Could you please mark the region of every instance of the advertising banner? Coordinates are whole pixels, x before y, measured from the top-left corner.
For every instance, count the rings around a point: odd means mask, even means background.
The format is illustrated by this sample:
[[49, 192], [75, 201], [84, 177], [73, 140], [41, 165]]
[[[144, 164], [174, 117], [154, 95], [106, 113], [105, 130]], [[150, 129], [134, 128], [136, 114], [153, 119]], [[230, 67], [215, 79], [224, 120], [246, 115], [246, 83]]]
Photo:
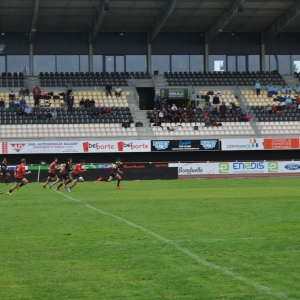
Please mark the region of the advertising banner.
[[178, 174], [179, 176], [184, 175], [191, 175], [214, 174], [214, 163], [180, 163], [182, 164], [178, 164]]
[[160, 92], [160, 96], [162, 99], [165, 95], [169, 100], [179, 99], [177, 100], [185, 100], [190, 99], [190, 90], [186, 88], [167, 88], [165, 89], [161, 89]]
[[150, 140], [128, 140], [124, 141], [117, 141], [116, 143], [117, 147], [116, 148], [116, 152], [150, 152], [151, 150], [151, 145]]
[[220, 149], [219, 144], [219, 140], [215, 139], [211, 139], [209, 140], [156, 140], [152, 140], [151, 143], [151, 151], [155, 152], [156, 151], [210, 151], [219, 151]]
[[300, 145], [299, 138], [251, 138], [247, 139], [221, 139], [221, 151], [230, 151], [251, 150], [282, 150], [299, 149]]
[[71, 142], [55, 141], [44, 142], [38, 141], [32, 141], [28, 142], [2, 142], [2, 154], [21, 154], [25, 153], [29, 154], [36, 153], [78, 153], [82, 152], [81, 142], [69, 141]]

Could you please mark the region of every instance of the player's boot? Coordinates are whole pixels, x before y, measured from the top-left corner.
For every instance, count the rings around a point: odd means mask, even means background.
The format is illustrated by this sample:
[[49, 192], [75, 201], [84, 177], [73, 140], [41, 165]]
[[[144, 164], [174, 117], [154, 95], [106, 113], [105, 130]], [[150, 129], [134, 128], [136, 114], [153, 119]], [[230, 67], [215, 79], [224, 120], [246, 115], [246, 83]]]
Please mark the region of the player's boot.
[[122, 189], [122, 187], [121, 186], [117, 186], [117, 189]]
[[3, 194], [2, 190], [1, 192], [0, 190], [0, 194]]
[[67, 186], [67, 187], [68, 192], [72, 192], [71, 191], [70, 187]]
[[102, 181], [102, 177], [99, 177], [97, 180], [97, 182]]
[[46, 188], [46, 186], [43, 186], [43, 188]]
[[59, 188], [54, 189], [57, 191], [59, 191]]
[[47, 186], [51, 189], [52, 187], [52, 185]]
[[11, 196], [12, 194], [10, 192], [6, 192], [8, 193], [6, 194]]

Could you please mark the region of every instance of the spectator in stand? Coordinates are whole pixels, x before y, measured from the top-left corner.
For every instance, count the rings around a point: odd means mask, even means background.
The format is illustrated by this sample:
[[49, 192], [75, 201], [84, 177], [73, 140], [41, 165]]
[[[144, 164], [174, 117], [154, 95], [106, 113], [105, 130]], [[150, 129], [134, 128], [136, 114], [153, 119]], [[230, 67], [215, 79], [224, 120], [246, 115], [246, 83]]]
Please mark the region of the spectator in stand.
[[19, 102], [20, 105], [26, 105], [26, 99], [25, 101], [24, 96], [22, 96], [21, 100]]
[[53, 120], [57, 120], [57, 111], [54, 109], [52, 112], [52, 118]]
[[281, 103], [286, 101], [286, 95], [282, 95], [273, 100], [275, 101], [279, 101]]
[[300, 94], [300, 88], [299, 84], [297, 84], [294, 89], [294, 90], [296, 94]]
[[165, 94], [162, 101], [162, 107], [163, 105], [166, 109], [168, 105], [168, 100]]
[[27, 86], [25, 86], [24, 91], [24, 96], [26, 96], [24, 97], [29, 96], [29, 90]]
[[19, 97], [23, 97], [24, 95], [24, 90], [22, 87], [19, 91]]
[[218, 108], [220, 105], [220, 97], [219, 99], [220, 94], [215, 94], [213, 97], [212, 103], [214, 103], [212, 104]]
[[87, 98], [84, 102], [84, 107], [86, 108], [90, 108], [90, 100]]
[[288, 106], [292, 106], [293, 103], [291, 98], [289, 97], [291, 96], [287, 96], [286, 101], [285, 99], [285, 104]]
[[226, 106], [224, 102], [223, 101], [219, 108], [220, 114], [221, 114], [221, 118], [225, 118], [226, 116], [227, 107]]
[[79, 103], [80, 107], [80, 108], [84, 108], [85, 106], [85, 102], [83, 98], [82, 97]]
[[208, 111], [211, 105], [210, 100], [210, 95], [207, 93], [204, 97], [205, 103], [205, 107]]
[[40, 120], [42, 115], [40, 110], [38, 110], [37, 113], [37, 119]]
[[187, 115], [187, 119], [188, 117], [189, 122], [194, 122], [195, 120], [194, 116], [194, 112], [191, 106], [188, 110]]
[[1, 98], [0, 101], [0, 107], [5, 107], [5, 102], [3, 98]]
[[106, 96], [108, 96], [109, 93], [111, 97], [112, 96], [111, 92], [112, 88], [112, 84], [109, 82], [108, 81], [105, 87], [106, 92]]
[[238, 107], [236, 111], [235, 117], [235, 121], [238, 121], [241, 117], [242, 119], [242, 115], [240, 107]]
[[112, 113], [112, 111], [110, 107], [107, 107], [106, 109], [106, 113], [107, 115], [111, 115]]
[[25, 115], [25, 110], [24, 112], [25, 108], [24, 106], [18, 106], [17, 110], [16, 111], [16, 115], [22, 116]]
[[272, 106], [272, 112], [273, 114], [277, 114], [277, 107], [274, 103]]
[[215, 120], [216, 119], [218, 118], [218, 112], [217, 107], [214, 107], [211, 113], [211, 114]]
[[282, 86], [281, 91], [282, 94], [286, 94], [287, 93], [287, 89], [286, 86]]
[[39, 107], [41, 92], [40, 88], [39, 88], [37, 84], [36, 86], [33, 90], [34, 101], [34, 105], [35, 107]]
[[67, 105], [69, 110], [72, 110], [74, 103], [74, 97], [72, 92], [71, 92], [68, 97]]
[[204, 108], [203, 111], [203, 118], [206, 119], [209, 117], [207, 110]]
[[16, 111], [16, 107], [17, 108], [15, 104], [15, 102], [12, 98], [11, 100], [10, 98], [9, 105], [8, 109], [11, 111]]
[[208, 127], [211, 126], [211, 122], [210, 117], [206, 117], [208, 118], [206, 119], [204, 127]]
[[287, 85], [286, 90], [287, 88], [287, 93], [290, 94], [291, 94], [292, 90], [292, 87], [289, 85]]
[[272, 95], [273, 87], [272, 83], [269, 83], [267, 86], [268, 95]]
[[272, 114], [272, 107], [269, 103], [263, 110], [264, 113], [268, 114]]
[[278, 95], [278, 89], [276, 85], [274, 85], [271, 93], [274, 95]]
[[161, 102], [160, 104], [161, 101], [161, 97], [160, 99], [159, 93], [156, 93], [154, 99], [154, 105], [157, 110], [160, 110], [161, 106]]
[[101, 107], [102, 115], [106, 115], [106, 106], [104, 105]]
[[10, 99], [14, 100], [15, 98], [15, 94], [13, 90], [12, 89], [9, 93], [9, 99], [12, 100]]
[[160, 111], [158, 115], [160, 121], [163, 122], [164, 118], [164, 114], [163, 109], [161, 110]]
[[91, 105], [90, 110], [90, 115], [98, 115], [98, 111], [96, 107], [94, 106], [96, 105]]
[[236, 104], [232, 102], [231, 104], [231, 108], [230, 112], [232, 115], [234, 119], [235, 117], [237, 108]]
[[256, 95], [260, 95], [261, 87], [260, 81], [258, 79], [255, 84]]
[[97, 113], [98, 115], [102, 115], [102, 110], [100, 104], [97, 109]]
[[297, 95], [297, 99], [296, 97], [295, 102], [298, 106], [300, 103], [300, 95]]
[[25, 105], [25, 109], [24, 110], [25, 116], [32, 116], [32, 108], [27, 105]]
[[52, 119], [52, 115], [50, 111], [48, 109], [45, 117], [45, 118], [47, 121], [51, 121]]
[[93, 98], [90, 100], [90, 106], [96, 105], [95, 104], [95, 102]]
[[247, 114], [247, 115], [242, 118], [238, 118], [240, 119], [237, 121], [242, 122], [249, 122], [250, 121], [252, 116], [251, 115], [249, 111]]
[[195, 108], [197, 105], [197, 97], [195, 91], [196, 90], [192, 90], [190, 97], [191, 105], [193, 105]]
[[115, 90], [115, 95], [116, 97], [120, 97], [122, 92], [122, 90], [118, 84]]
[[174, 102], [171, 108], [171, 111], [175, 112], [176, 111], [179, 109], [177, 107]]
[[112, 109], [112, 115], [115, 115], [113, 116], [117, 115], [117, 111], [115, 106], [113, 106]]

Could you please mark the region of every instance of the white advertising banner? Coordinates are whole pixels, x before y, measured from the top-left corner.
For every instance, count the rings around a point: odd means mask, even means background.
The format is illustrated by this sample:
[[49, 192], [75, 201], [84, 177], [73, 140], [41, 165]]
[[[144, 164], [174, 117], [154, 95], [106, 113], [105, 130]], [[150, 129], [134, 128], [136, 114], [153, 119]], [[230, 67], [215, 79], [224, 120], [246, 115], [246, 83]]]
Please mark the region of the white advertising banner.
[[64, 141], [51, 141], [47, 142], [35, 141], [28, 142], [2, 142], [2, 154], [15, 154], [50, 153], [78, 153], [82, 152], [82, 145], [81, 147], [82, 142], [68, 141], [62, 142]]
[[151, 141], [149, 140], [127, 140], [123, 141], [117, 141], [116, 143], [117, 147], [116, 148], [116, 152], [150, 152], [151, 150]]

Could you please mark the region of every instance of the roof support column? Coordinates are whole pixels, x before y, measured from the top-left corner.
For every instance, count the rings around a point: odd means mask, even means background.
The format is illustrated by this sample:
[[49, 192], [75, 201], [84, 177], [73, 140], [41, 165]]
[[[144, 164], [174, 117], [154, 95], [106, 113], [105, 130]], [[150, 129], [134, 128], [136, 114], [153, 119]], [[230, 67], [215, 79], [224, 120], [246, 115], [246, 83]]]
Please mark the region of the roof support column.
[[148, 74], [152, 74], [152, 52], [151, 43], [148, 43], [147, 48], [147, 71], [150, 73]]
[[260, 61], [260, 70], [264, 72], [265, 70], [265, 44], [262, 40], [261, 46]]
[[92, 72], [93, 72], [93, 43], [89, 43], [89, 71]]
[[204, 61], [204, 71], [208, 72], [209, 70], [209, 44], [207, 43], [205, 43]]
[[33, 44], [30, 43], [29, 46], [29, 73], [31, 74], [27, 74], [33, 76], [34, 72], [33, 71], [34, 64], [33, 66]]

